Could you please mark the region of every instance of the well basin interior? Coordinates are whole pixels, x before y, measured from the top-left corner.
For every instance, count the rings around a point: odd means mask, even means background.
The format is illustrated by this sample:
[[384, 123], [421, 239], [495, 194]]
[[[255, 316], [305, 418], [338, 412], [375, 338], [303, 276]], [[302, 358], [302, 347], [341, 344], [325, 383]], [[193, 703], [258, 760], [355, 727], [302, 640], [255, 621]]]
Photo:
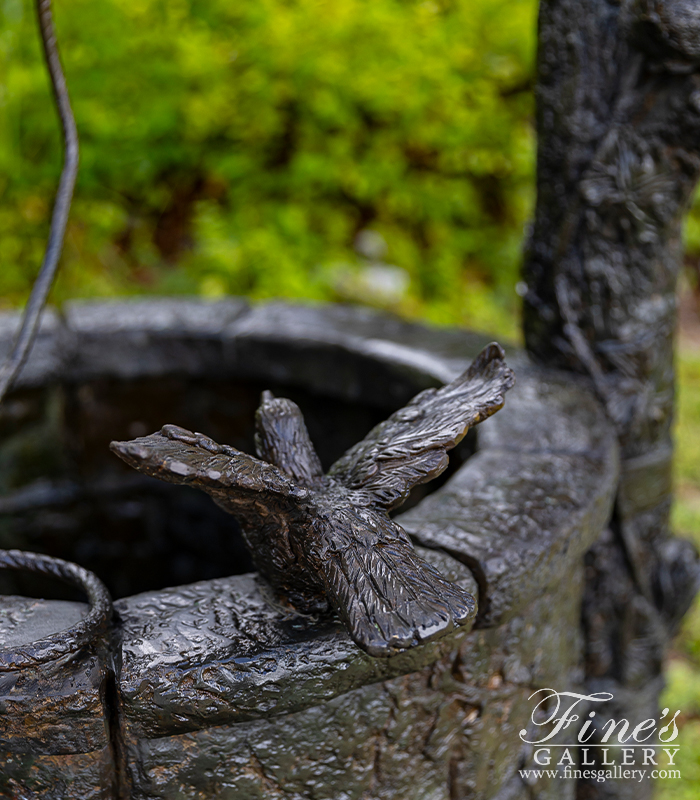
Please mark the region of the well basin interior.
[[[267, 389], [298, 402], [325, 469], [394, 409], [321, 396], [297, 387], [256, 382], [174, 377], [128, 380], [106, 379], [75, 385], [61, 384], [13, 393], [0, 413], [0, 547], [31, 550], [74, 561], [95, 572], [105, 582], [116, 599], [143, 591], [251, 571], [253, 566], [234, 518], [219, 509], [205, 493], [138, 475], [109, 451], [109, 441], [138, 437], [158, 430], [165, 422], [205, 433], [218, 441], [254, 454], [254, 418], [261, 391]], [[0, 570], [0, 592], [72, 599], [71, 589], [48, 585], [47, 578]], [[404, 508], [413, 504], [443, 483], [475, 449], [470, 435], [453, 453], [449, 470], [429, 485], [417, 487]]]

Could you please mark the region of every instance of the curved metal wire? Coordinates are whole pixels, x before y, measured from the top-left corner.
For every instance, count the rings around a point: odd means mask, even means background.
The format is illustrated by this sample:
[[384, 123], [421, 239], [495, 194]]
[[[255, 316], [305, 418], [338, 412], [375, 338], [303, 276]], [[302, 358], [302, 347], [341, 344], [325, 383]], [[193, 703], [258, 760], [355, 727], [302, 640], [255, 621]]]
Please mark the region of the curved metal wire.
[[30, 571], [58, 578], [81, 589], [87, 596], [90, 608], [87, 615], [72, 627], [35, 641], [17, 647], [0, 650], [0, 673], [39, 665], [75, 652], [94, 641], [105, 632], [112, 616], [112, 603], [108, 590], [95, 574], [73, 563], [45, 555], [15, 550], [0, 550], [0, 568]]
[[62, 127], [64, 147], [64, 164], [59, 183], [52, 215], [50, 231], [43, 262], [23, 314], [21, 325], [9, 357], [0, 370], [0, 403], [26, 362], [37, 333], [42, 312], [55, 277], [61, 252], [78, 169], [79, 151], [77, 131], [69, 99], [65, 78], [60, 61], [53, 22], [50, 0], [37, 0], [39, 28], [55, 100]]

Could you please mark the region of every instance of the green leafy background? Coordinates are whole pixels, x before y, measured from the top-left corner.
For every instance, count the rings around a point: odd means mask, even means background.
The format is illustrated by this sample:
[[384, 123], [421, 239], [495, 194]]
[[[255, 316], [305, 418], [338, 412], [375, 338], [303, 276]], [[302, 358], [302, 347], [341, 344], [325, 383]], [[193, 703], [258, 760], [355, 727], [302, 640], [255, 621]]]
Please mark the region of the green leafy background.
[[[521, 249], [534, 199], [533, 81], [537, 8], [532, 0], [142, 0], [58, 0], [56, 22], [81, 140], [81, 168], [60, 275], [51, 300], [58, 305], [66, 298], [152, 293], [302, 298], [367, 302], [409, 317], [467, 326], [519, 338], [517, 286]], [[58, 128], [39, 48], [33, 8], [29, 0], [0, 0], [0, 306], [17, 306], [25, 300], [41, 260], [60, 163]], [[696, 799], [700, 788], [700, 601], [686, 622], [670, 663], [666, 704], [683, 710], [682, 781], [662, 781], [658, 795], [666, 800]], [[676, 519], [677, 529], [700, 540], [700, 353], [688, 345], [681, 350]], [[357, 251], [357, 234], [370, 229], [386, 244], [375, 258], [401, 277], [399, 291], [380, 293], [364, 277], [370, 260]], [[688, 285], [693, 287], [700, 257], [700, 211], [694, 210], [687, 225]]]
[[[531, 0], [462, 0], [439, 2], [404, 0], [241, 0], [189, 0], [64, 0], [57, 9], [57, 24], [82, 145], [81, 172], [56, 301], [68, 296], [142, 292], [339, 298], [338, 270], [351, 274], [362, 266], [352, 246], [357, 232], [368, 227], [382, 235], [387, 245], [386, 261], [403, 269], [410, 280], [407, 292], [390, 303], [401, 313], [451, 323], [514, 328], [515, 293], [520, 247], [533, 196], [532, 76], [535, 8]], [[32, 7], [22, 0], [2, 0], [0, 142], [0, 295], [12, 303], [25, 297], [42, 250], [59, 159], [56, 123], [40, 58]]]

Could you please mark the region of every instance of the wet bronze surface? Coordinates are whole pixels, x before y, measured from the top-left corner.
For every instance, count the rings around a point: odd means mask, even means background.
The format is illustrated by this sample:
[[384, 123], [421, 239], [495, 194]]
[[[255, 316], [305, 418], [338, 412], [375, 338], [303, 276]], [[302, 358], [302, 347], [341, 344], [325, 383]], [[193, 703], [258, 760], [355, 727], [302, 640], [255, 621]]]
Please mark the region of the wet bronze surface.
[[[505, 410], [477, 426], [464, 461], [437, 490], [394, 518], [422, 548], [418, 555], [479, 600], [477, 624], [387, 659], [373, 659], [357, 648], [338, 619], [294, 616], [253, 575], [175, 581], [175, 588], [163, 589], [162, 577], [175, 574], [152, 569], [153, 586], [117, 601], [108, 659], [100, 665], [90, 653], [77, 654], [57, 671], [22, 672], [2, 692], [0, 794], [50, 798], [70, 797], [69, 780], [86, 797], [288, 798], [437, 797], [525, 797], [516, 769], [529, 758], [517, 735], [529, 717], [528, 695], [539, 686], [578, 684], [583, 657], [580, 607], [583, 590], [583, 555], [609, 522], [617, 478], [617, 446], [614, 433], [585, 381], [534, 368], [513, 348], [507, 356], [517, 377]], [[134, 530], [114, 568], [143, 570], [137, 545], [145, 521], [181, 519], [181, 527], [162, 527], [165, 549], [200, 556], [209, 547], [204, 516], [184, 516], [172, 493], [189, 490], [136, 475], [144, 483], [102, 495], [98, 482], [128, 475], [117, 459], [99, 456], [97, 444], [76, 448], [76, 468], [49, 468], [56, 461], [29, 458], [33, 446], [45, 454], [47, 442], [97, 441], [72, 432], [95, 430], [89, 413], [118, 421], [124, 431], [148, 409], [120, 399], [149, 379], [170, 388], [200, 381], [201, 409], [214, 408], [228, 380], [227, 396], [247, 396], [238, 420], [247, 414], [262, 383], [300, 401], [313, 437], [323, 428], [316, 416], [340, 402], [356, 410], [347, 418], [358, 420], [322, 456], [325, 468], [417, 392], [458, 378], [487, 341], [459, 331], [420, 328], [359, 310], [271, 305], [250, 309], [171, 301], [77, 307], [41, 342], [26, 374], [32, 381], [13, 394], [15, 417], [0, 420], [6, 427], [4, 516], [0, 515], [0, 542], [11, 547], [50, 542], [57, 556], [83, 542], [71, 555], [100, 553], [102, 528], [93, 526], [73, 536], [87, 496], [115, 511], [124, 503]], [[85, 398], [80, 414], [66, 413], [57, 396]], [[82, 499], [65, 499], [65, 474]], [[111, 412], [108, 394], [94, 382], [118, 387]], [[241, 425], [239, 442], [253, 443], [252, 429]], [[109, 583], [109, 554], [96, 572]], [[221, 511], [222, 538], [234, 519]], [[221, 411], [214, 432], [224, 431], [226, 415]], [[33, 703], [24, 705], [29, 681]], [[53, 382], [59, 363], [63, 382]], [[118, 327], [125, 313], [131, 327]], [[121, 349], [122, 361], [108, 354]]]
[[443, 635], [475, 619], [477, 603], [473, 597], [443, 578], [434, 568], [417, 557], [404, 530], [387, 515], [405, 501], [414, 486], [428, 482], [448, 468], [447, 452], [463, 439], [469, 429], [500, 409], [515, 379], [498, 344], [490, 344], [465, 372], [441, 389], [427, 389], [370, 431], [324, 474], [298, 405], [265, 391], [256, 416], [256, 457], [174, 425], [165, 425], [160, 433], [126, 442], [112, 442], [112, 450], [136, 470], [165, 481], [200, 488], [240, 521], [245, 539], [257, 567], [283, 601], [304, 613], [321, 613], [331, 608], [340, 615], [355, 642], [370, 655], [384, 657]]

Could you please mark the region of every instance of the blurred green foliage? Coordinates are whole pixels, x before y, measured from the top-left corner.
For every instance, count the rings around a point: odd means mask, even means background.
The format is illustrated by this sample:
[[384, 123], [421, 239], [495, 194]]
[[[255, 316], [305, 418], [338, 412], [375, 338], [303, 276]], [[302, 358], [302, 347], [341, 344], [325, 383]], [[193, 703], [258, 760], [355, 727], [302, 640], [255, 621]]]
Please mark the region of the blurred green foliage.
[[[520, 0], [243, 0], [235, 5], [221, 0], [59, 0], [54, 13], [82, 145], [81, 168], [60, 281], [53, 298], [143, 291], [338, 299], [338, 271], [363, 268], [352, 244], [358, 231], [368, 228], [381, 233], [387, 244], [386, 260], [408, 272], [408, 290], [392, 304], [400, 314], [516, 331], [516, 284], [523, 232], [533, 201], [532, 75], [534, 62], [536, 1]], [[13, 304], [25, 298], [40, 261], [60, 159], [56, 116], [51, 105], [30, 0], [0, 0], [0, 296]]]
[[[696, 800], [700, 794], [700, 594], [685, 618], [667, 669], [667, 689], [662, 699], [665, 706], [681, 710], [679, 743], [681, 747], [677, 761], [682, 776], [682, 780], [664, 780], [659, 782], [658, 800]], [[692, 539], [700, 550], [700, 414], [700, 354], [695, 347], [687, 346], [680, 350], [678, 361], [679, 390], [675, 438], [676, 446], [675, 469], [676, 496], [673, 513], [674, 530]]]

